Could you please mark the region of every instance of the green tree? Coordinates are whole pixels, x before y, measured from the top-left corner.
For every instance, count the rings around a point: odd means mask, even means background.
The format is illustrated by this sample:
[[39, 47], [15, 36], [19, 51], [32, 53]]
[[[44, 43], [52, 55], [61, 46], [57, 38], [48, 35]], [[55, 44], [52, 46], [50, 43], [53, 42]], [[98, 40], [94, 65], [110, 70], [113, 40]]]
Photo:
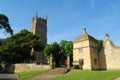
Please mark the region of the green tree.
[[55, 43], [51, 44], [52, 53], [55, 57], [56, 56], [59, 54], [60, 50], [59, 44], [57, 42], [53, 42]]
[[72, 55], [73, 46], [73, 42], [71, 41], [62, 40], [60, 43], [61, 53], [62, 54], [66, 57], [68, 56], [66, 55]]
[[3, 29], [1, 28], [5, 29], [6, 32], [11, 34], [12, 35], [13, 35], [13, 31], [10, 26], [8, 17], [6, 15], [2, 14], [0, 14], [0, 29]]
[[52, 54], [54, 66], [56, 67], [59, 66], [59, 62], [58, 62], [60, 58], [60, 48], [58, 43], [56, 42], [54, 42], [54, 43], [50, 45], [45, 47], [44, 49], [44, 53], [46, 57], [50, 57], [50, 54]]
[[69, 41], [63, 40], [62, 40], [59, 45], [60, 45], [61, 53], [65, 58], [66, 55], [65, 52], [66, 54], [65, 47], [68, 42]]
[[103, 47], [103, 40], [96, 40], [98, 45], [98, 51], [100, 51]]
[[69, 69], [71, 64], [72, 66], [73, 54], [73, 43], [74, 42], [70, 41], [65, 45], [65, 56], [67, 56], [67, 66]]
[[44, 49], [44, 55], [49, 58], [51, 53], [52, 53], [52, 50], [50, 45], [47, 45]]
[[66, 55], [65, 53], [66, 56], [74, 54], [73, 53], [73, 43], [74, 42], [70, 41], [65, 45], [65, 51]]
[[0, 47], [2, 44], [2, 39], [0, 39]]
[[6, 63], [18, 63], [26, 61], [29, 61], [31, 58], [31, 49], [33, 48], [37, 51], [39, 51], [43, 49], [43, 44], [42, 46], [41, 38], [34, 35], [30, 32], [26, 30], [22, 30], [22, 31], [19, 32], [21, 33], [18, 33], [12, 36], [11, 37], [6, 39], [3, 43], [2, 47], [0, 48], [0, 52], [2, 55], [3, 60], [2, 58], [2, 60]]
[[[73, 52], [72, 54], [73, 46], [73, 42], [71, 41], [62, 40], [59, 45], [57, 42], [54, 42], [54, 43], [50, 45], [45, 47], [44, 52], [44, 53], [46, 57], [50, 57], [50, 54], [52, 54], [53, 58], [53, 63], [55, 63], [55, 67], [59, 66], [59, 64], [60, 60], [64, 60], [67, 59], [67, 58], [69, 55], [71, 60], [70, 61], [72, 61], [72, 56]], [[71, 62], [71, 63], [72, 63], [73, 62]]]
[[52, 53], [54, 66], [57, 67], [59, 66], [60, 54], [60, 48], [58, 43], [57, 42], [53, 42], [55, 43], [51, 44], [51, 51]]

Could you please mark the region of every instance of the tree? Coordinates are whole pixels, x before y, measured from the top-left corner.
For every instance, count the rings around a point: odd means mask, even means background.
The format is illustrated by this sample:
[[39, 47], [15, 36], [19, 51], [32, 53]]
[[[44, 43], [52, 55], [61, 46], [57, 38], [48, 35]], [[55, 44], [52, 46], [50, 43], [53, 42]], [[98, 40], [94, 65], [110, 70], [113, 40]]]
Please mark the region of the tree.
[[51, 54], [53, 58], [52, 62], [53, 61], [55, 67], [59, 66], [59, 62], [58, 62], [60, 58], [60, 54], [59, 56], [60, 52], [60, 48], [58, 43], [56, 42], [55, 42], [49, 46], [46, 46], [44, 49], [44, 53], [46, 57], [50, 57]]
[[44, 55], [49, 58], [51, 53], [52, 53], [52, 50], [50, 45], [47, 45], [44, 49]]
[[66, 55], [72, 55], [73, 46], [73, 42], [71, 41], [62, 40], [60, 43], [61, 53], [62, 54], [66, 57], [68, 56]]
[[73, 51], [73, 43], [74, 42], [70, 41], [65, 45], [65, 51], [66, 55], [65, 53], [66, 56], [71, 55], [72, 55]]
[[55, 56], [59, 55], [60, 49], [59, 44], [57, 42], [53, 42], [55, 43], [51, 44], [51, 48], [53, 56]]
[[65, 58], [66, 57], [65, 53], [66, 53], [65, 49], [65, 45], [69, 42], [65, 40], [62, 40], [59, 45], [60, 45], [61, 52], [61, 56], [62, 54]]
[[44, 49], [44, 53], [45, 57], [47, 57], [49, 61], [50, 65], [51, 70], [53, 67], [53, 58], [52, 53], [52, 49], [50, 45], [47, 45]]
[[12, 35], [13, 35], [13, 31], [10, 26], [8, 17], [6, 15], [2, 14], [0, 14], [0, 29], [4, 28], [6, 32], [11, 34]]
[[96, 40], [98, 45], [98, 51], [100, 51], [103, 47], [103, 40]]
[[0, 52], [2, 55], [3, 60], [2, 58], [2, 60], [6, 63], [18, 63], [26, 61], [29, 61], [30, 60], [32, 56], [31, 53], [31, 49], [33, 48], [37, 51], [41, 51], [43, 49], [43, 45], [40, 37], [37, 36], [32, 34], [32, 33], [26, 30], [21, 30], [23, 31], [19, 31], [21, 32], [14, 35], [9, 38], [6, 39], [3, 43], [2, 47], [0, 48]]
[[60, 48], [58, 43], [56, 42], [55, 42], [52, 44], [51, 45], [52, 52], [53, 60], [55, 67], [58, 67], [59, 66], [60, 54]]
[[[72, 60], [72, 54], [73, 46], [73, 42], [71, 41], [62, 40], [59, 45], [57, 42], [54, 42], [54, 43], [50, 45], [45, 47], [44, 52], [44, 53], [46, 57], [50, 57], [51, 54], [53, 56], [52, 60], [53, 58], [53, 63], [55, 63], [56, 67], [59, 66], [59, 62], [61, 61], [65, 61], [65, 59], [68, 59], [66, 58], [70, 56], [71, 61], [70, 59], [71, 62]], [[50, 61], [51, 61], [51, 60], [50, 59]]]
[[65, 45], [65, 56], [67, 56], [67, 67], [70, 68], [70, 64], [72, 60], [73, 56], [73, 43], [74, 42], [70, 41]]
[[2, 44], [2, 39], [0, 39], [0, 47]]

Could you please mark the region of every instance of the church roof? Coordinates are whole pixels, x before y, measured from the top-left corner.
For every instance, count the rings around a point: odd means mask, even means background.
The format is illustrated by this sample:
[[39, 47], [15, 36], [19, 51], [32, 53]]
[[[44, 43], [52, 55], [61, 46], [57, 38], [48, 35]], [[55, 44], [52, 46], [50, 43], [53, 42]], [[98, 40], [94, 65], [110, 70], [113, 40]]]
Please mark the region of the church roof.
[[92, 40], [96, 41], [96, 39], [88, 34], [86, 31], [86, 28], [84, 28], [82, 35], [78, 36], [75, 40], [74, 42], [78, 42], [86, 40]]

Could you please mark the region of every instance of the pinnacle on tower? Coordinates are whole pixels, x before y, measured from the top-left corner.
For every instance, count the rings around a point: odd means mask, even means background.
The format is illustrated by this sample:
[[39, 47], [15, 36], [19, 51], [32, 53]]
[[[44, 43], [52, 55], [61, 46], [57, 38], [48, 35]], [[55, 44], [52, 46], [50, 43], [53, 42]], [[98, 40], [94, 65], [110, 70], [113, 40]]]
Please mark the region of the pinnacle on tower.
[[38, 18], [38, 10], [36, 13], [36, 18]]

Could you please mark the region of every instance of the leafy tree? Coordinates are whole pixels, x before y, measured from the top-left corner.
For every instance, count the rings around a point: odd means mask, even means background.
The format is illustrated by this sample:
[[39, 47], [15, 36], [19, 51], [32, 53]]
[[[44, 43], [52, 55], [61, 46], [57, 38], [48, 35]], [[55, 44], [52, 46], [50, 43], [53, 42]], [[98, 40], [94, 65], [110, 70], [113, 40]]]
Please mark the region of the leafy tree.
[[67, 55], [71, 55], [72, 53], [73, 47], [73, 43], [74, 42], [70, 41], [63, 40], [60, 42], [61, 54], [64, 54], [65, 57], [67, 57]]
[[44, 52], [45, 56], [49, 57], [51, 53], [53, 57], [53, 62], [55, 65], [54, 64], [55, 67], [60, 65], [58, 63], [60, 62], [58, 62], [60, 58], [60, 48], [58, 43], [56, 42], [55, 42], [49, 46], [46, 46], [44, 50]]
[[6, 15], [2, 14], [0, 14], [0, 29], [4, 28], [6, 32], [11, 34], [12, 35], [13, 35], [13, 31], [10, 26], [8, 17]]
[[65, 58], [66, 57], [65, 53], [66, 53], [65, 49], [65, 45], [69, 42], [65, 40], [62, 40], [59, 45], [60, 45], [61, 52], [61, 56], [62, 54]]
[[66, 56], [74, 54], [73, 53], [73, 43], [74, 42], [70, 41], [65, 45], [65, 54]]
[[21, 30], [23, 31], [19, 31], [21, 32], [14, 35], [9, 38], [6, 39], [3, 44], [1, 48], [0, 47], [0, 52], [2, 55], [3, 60], [2, 58], [2, 60], [6, 63], [18, 63], [26, 61], [29, 61], [31, 58], [31, 49], [33, 48], [37, 51], [39, 51], [43, 49], [43, 45], [41, 41], [41, 38], [32, 34], [32, 33], [26, 30]]
[[51, 48], [53, 56], [55, 56], [59, 55], [60, 49], [59, 44], [57, 42], [53, 42], [55, 43], [51, 44]]
[[2, 40], [0, 38], [0, 47], [2, 44]]
[[73, 42], [71, 41], [62, 40], [59, 45], [57, 42], [54, 42], [54, 43], [50, 45], [45, 47], [44, 52], [44, 53], [46, 57], [50, 57], [50, 54], [52, 54], [53, 58], [53, 64], [54, 62], [56, 66], [59, 66], [59, 62], [60, 60], [64, 60], [67, 59], [67, 56], [70, 56], [72, 62], [72, 52], [73, 46]]
[[62, 40], [59, 45], [61, 46], [59, 47], [64, 47], [68, 41], [64, 40]]
[[49, 45], [47, 45], [44, 49], [44, 53], [46, 57], [49, 57], [52, 52], [51, 46]]
[[103, 47], [103, 40], [96, 40], [98, 45], [98, 51], [100, 51]]
[[62, 40], [59, 45], [61, 50], [60, 51], [60, 56], [61, 60], [65, 62], [66, 63], [61, 63], [64, 65], [66, 65], [67, 61], [67, 56], [65, 48], [66, 44], [70, 41]]
[[71, 64], [72, 66], [73, 56], [73, 43], [74, 42], [70, 41], [65, 45], [65, 55], [67, 58], [67, 66], [69, 69]]

